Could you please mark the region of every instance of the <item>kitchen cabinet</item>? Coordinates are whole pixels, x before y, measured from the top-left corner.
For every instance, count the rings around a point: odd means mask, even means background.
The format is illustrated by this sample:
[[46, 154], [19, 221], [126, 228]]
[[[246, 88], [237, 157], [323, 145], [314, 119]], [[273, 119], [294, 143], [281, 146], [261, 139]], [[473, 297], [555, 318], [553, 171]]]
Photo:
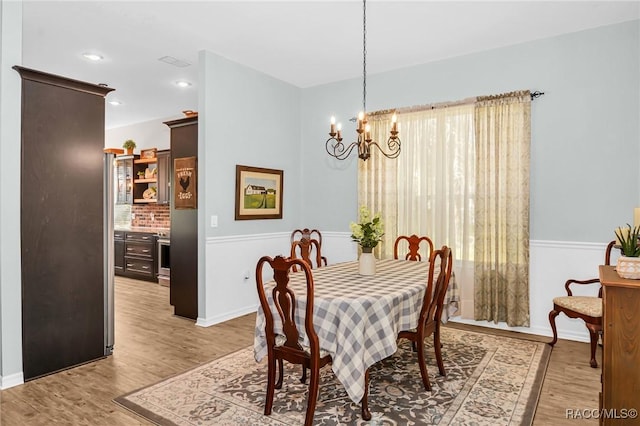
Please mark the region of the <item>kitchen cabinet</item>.
[[148, 281], [157, 282], [157, 238], [155, 234], [144, 232], [122, 231], [114, 231], [114, 238], [115, 248], [114, 252], [115, 260], [115, 274], [121, 276]]
[[171, 150], [162, 150], [157, 152], [157, 205], [169, 205], [171, 200], [171, 179], [173, 167], [172, 168], [171, 154]]
[[114, 269], [116, 275], [123, 275], [125, 263], [124, 264], [125, 242], [125, 232], [121, 231], [114, 231]]
[[136, 156], [130, 155], [126, 155], [122, 156], [116, 156], [114, 165], [115, 169], [116, 201], [115, 199], [116, 204], [131, 204], [133, 201], [133, 181], [134, 173], [133, 162]]
[[[176, 209], [172, 200], [170, 213], [171, 227], [171, 257], [170, 280], [170, 302], [174, 307], [174, 315], [197, 320], [198, 314], [198, 209]], [[171, 162], [178, 158], [198, 156], [198, 116], [164, 122], [170, 129]], [[172, 178], [175, 187], [175, 177]]]
[[[21, 311], [21, 321], [18, 325], [22, 359], [12, 359], [10, 364], [22, 367], [22, 374], [15, 374], [15, 380], [29, 380], [102, 358], [109, 353], [105, 345], [108, 335], [105, 329], [109, 314], [105, 308], [106, 301], [105, 288], [104, 181], [105, 96], [113, 89], [14, 65], [21, 78], [21, 103], [18, 107], [21, 120], [21, 173], [16, 176], [13, 190], [20, 191], [20, 247], [16, 247], [21, 268], [21, 282], [16, 283], [21, 294], [21, 306], [10, 308]], [[3, 63], [2, 78], [14, 78]]]

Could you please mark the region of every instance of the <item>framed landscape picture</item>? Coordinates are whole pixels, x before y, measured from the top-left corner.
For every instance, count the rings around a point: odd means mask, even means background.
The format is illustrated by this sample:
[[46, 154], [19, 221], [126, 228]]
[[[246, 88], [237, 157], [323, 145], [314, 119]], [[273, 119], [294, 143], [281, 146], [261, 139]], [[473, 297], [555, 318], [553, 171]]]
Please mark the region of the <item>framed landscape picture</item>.
[[240, 220], [263, 219], [282, 219], [283, 184], [283, 171], [279, 170], [236, 165], [235, 219]]

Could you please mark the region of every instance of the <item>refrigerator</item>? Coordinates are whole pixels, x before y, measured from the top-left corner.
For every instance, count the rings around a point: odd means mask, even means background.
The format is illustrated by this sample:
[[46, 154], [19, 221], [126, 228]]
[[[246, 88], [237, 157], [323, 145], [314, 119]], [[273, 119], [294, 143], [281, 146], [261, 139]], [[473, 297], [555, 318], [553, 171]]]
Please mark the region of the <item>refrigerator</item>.
[[105, 152], [104, 157], [104, 188], [103, 193], [105, 194], [104, 209], [104, 319], [104, 355], [107, 356], [113, 354], [115, 325], [114, 296], [115, 273], [114, 256], [114, 211], [116, 186], [115, 179], [115, 154], [109, 152]]

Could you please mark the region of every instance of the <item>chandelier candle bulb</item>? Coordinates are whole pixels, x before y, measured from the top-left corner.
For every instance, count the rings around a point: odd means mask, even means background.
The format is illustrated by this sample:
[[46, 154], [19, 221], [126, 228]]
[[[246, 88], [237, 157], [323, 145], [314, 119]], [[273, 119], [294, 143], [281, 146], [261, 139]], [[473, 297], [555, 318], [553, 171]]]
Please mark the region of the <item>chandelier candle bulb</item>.
[[342, 127], [341, 123], [338, 123], [337, 126], [337, 139], [340, 140], [342, 139], [341, 132]]
[[331, 117], [330, 126], [330, 134], [335, 134], [336, 132], [335, 116], [333, 116]]

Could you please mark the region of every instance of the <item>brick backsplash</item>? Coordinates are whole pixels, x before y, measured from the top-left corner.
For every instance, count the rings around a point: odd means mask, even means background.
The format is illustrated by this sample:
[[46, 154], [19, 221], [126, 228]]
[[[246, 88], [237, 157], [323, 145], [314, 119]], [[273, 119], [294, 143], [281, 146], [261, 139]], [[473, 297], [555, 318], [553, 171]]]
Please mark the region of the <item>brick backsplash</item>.
[[[170, 205], [155, 205], [151, 204], [139, 205], [133, 204], [131, 212], [135, 214], [135, 218], [131, 220], [131, 227], [137, 227], [164, 228], [170, 228]], [[153, 215], [153, 221], [152, 218], [152, 213]]]

